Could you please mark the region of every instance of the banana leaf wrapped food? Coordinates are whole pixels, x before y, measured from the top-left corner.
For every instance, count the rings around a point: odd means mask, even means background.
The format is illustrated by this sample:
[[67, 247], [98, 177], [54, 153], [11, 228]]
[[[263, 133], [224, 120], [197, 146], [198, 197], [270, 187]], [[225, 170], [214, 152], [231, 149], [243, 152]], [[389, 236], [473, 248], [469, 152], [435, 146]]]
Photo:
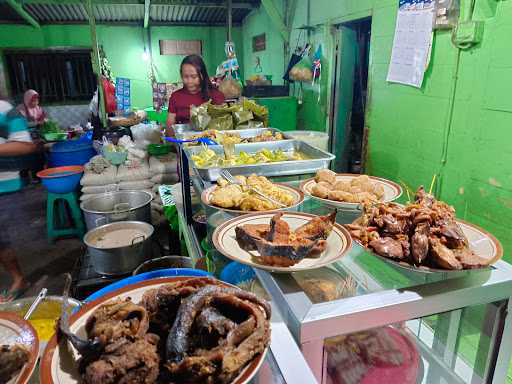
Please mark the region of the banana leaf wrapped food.
[[264, 126], [266, 127], [268, 126], [269, 112], [267, 107], [265, 106], [259, 105], [255, 102], [249, 99], [245, 98], [244, 98], [242, 102], [242, 105], [243, 109], [252, 112], [254, 119], [255, 120], [263, 122]]
[[205, 130], [212, 119], [208, 113], [208, 103], [205, 103], [198, 106], [191, 105], [190, 110], [190, 121], [193, 127], [198, 130]]
[[220, 131], [231, 130], [233, 129], [233, 119], [232, 115], [229, 113], [222, 116], [215, 117], [211, 116], [212, 118], [207, 128], [210, 130], [216, 130]]

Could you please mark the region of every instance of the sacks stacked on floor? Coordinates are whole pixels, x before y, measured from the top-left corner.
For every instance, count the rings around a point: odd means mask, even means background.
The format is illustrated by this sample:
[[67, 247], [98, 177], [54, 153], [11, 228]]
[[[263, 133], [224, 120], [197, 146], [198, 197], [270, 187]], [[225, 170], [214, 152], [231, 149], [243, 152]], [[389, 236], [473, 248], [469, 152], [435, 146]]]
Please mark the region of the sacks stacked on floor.
[[82, 189], [82, 195], [80, 198], [81, 202], [90, 198], [106, 192], [116, 190], [117, 178], [117, 167], [112, 165], [105, 159], [101, 155], [97, 155], [90, 159], [90, 160], [84, 167], [84, 174], [80, 182]]
[[119, 190], [143, 190], [153, 194], [152, 189], [154, 184], [151, 180], [151, 175], [148, 161], [144, 159], [145, 160], [127, 161], [127, 165], [120, 165], [118, 168], [117, 178]]
[[154, 223], [158, 223], [164, 221], [163, 208], [162, 202], [159, 196], [159, 187], [163, 184], [174, 184], [179, 181], [179, 177], [177, 173], [177, 159], [176, 154], [170, 152], [170, 154], [163, 156], [149, 158], [149, 165], [151, 176], [151, 180], [154, 184], [152, 190], [155, 198], [153, 200], [151, 204], [152, 210], [152, 219]]

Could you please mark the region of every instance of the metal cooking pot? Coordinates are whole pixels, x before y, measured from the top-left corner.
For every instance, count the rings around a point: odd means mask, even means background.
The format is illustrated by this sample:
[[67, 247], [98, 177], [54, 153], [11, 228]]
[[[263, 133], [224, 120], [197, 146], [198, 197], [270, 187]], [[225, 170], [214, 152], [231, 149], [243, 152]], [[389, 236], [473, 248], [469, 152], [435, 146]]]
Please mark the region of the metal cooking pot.
[[144, 191], [118, 191], [116, 192], [108, 192], [82, 202], [80, 206], [84, 214], [87, 229], [91, 230], [105, 224], [122, 221], [141, 221], [151, 224], [151, 202], [153, 198], [152, 194]]
[[[118, 275], [131, 273], [134, 269], [147, 259], [151, 258], [152, 245], [151, 240], [154, 230], [153, 226], [147, 223], [138, 221], [122, 221], [104, 225], [93, 229], [86, 233], [84, 237], [84, 242], [87, 246], [91, 259], [92, 266], [97, 273], [105, 275]], [[126, 245], [108, 248], [104, 248], [98, 247], [98, 240], [109, 233], [124, 229], [136, 230], [139, 233], [131, 239], [123, 238], [126, 242]]]
[[132, 273], [134, 276], [143, 273], [158, 270], [172, 268], [193, 268], [192, 262], [189, 257], [179, 256], [163, 256], [165, 257], [156, 258], [145, 262], [138, 266]]

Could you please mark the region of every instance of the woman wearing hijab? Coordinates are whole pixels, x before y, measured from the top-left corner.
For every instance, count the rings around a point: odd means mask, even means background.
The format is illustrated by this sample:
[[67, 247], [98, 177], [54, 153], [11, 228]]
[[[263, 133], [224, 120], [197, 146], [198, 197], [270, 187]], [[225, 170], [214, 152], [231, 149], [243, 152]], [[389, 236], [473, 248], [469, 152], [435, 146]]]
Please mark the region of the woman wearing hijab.
[[23, 100], [23, 104], [20, 104], [17, 108], [18, 112], [25, 117], [30, 125], [38, 125], [43, 123], [46, 119], [46, 114], [42, 107], [39, 104], [39, 94], [34, 90], [31, 89], [25, 92]]

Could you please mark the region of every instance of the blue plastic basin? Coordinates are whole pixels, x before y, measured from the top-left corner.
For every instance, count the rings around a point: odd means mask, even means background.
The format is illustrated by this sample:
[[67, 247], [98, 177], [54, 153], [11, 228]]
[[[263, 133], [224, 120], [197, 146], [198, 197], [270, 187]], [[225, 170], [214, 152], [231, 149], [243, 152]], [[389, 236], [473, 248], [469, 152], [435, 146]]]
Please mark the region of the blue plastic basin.
[[89, 161], [92, 157], [96, 155], [96, 152], [92, 145], [92, 142], [85, 140], [66, 140], [66, 141], [55, 143], [51, 148], [49, 152], [49, 166], [54, 167], [73, 165], [83, 165]]
[[84, 170], [82, 166], [67, 166], [63, 167], [49, 168], [37, 173], [37, 176], [42, 180], [42, 184], [46, 187], [49, 192], [54, 193], [62, 194], [71, 192], [77, 189]]

